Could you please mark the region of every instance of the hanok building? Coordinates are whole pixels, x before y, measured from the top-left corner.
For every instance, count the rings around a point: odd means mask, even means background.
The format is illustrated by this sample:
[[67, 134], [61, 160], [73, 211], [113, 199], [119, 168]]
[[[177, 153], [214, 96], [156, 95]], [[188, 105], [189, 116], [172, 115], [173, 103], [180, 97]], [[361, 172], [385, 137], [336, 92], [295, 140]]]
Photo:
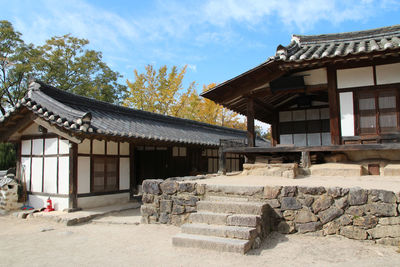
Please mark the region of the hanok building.
[[[303, 163], [308, 166], [309, 155], [343, 153], [351, 160], [357, 161], [374, 159], [378, 165], [380, 160], [400, 160], [400, 56], [400, 25], [356, 32], [316, 35], [293, 35], [289, 45], [277, 47], [276, 54], [260, 65], [202, 94], [203, 96], [248, 117], [248, 141], [250, 147], [225, 149], [226, 152], [244, 153], [249, 156], [281, 154], [298, 161], [302, 153]], [[268, 148], [251, 147], [254, 143], [254, 119], [271, 124], [272, 147]], [[375, 174], [379, 173], [379, 166], [371, 164], [369, 171]]]
[[[209, 173], [215, 173], [218, 169], [218, 149], [222, 140], [246, 140], [246, 132], [242, 131], [118, 106], [69, 93], [37, 81], [32, 83], [26, 96], [15, 105], [4, 117], [0, 118], [0, 142], [16, 142], [18, 149], [17, 176], [26, 183], [29, 205], [42, 209], [46, 200], [50, 195], [57, 210], [93, 207], [129, 201], [132, 194], [136, 193], [143, 179], [162, 178]], [[239, 171], [243, 160], [238, 154], [228, 154], [228, 170]], [[269, 145], [264, 141], [259, 139], [260, 144]]]

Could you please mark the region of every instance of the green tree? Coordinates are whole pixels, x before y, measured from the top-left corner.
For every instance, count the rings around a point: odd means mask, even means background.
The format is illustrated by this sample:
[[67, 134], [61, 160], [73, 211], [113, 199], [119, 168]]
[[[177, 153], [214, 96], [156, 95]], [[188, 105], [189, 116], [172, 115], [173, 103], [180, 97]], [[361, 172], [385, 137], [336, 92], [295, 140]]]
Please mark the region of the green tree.
[[4, 115], [9, 108], [15, 105], [18, 100], [23, 97], [26, 92], [30, 78], [36, 78], [44, 82], [64, 90], [81, 95], [112, 103], [120, 103], [126, 92], [127, 86], [120, 84], [118, 80], [122, 77], [119, 73], [112, 70], [103, 62], [101, 53], [87, 48], [89, 41], [85, 39], [81, 39], [66, 35], [59, 37], [54, 37], [46, 41], [44, 45], [36, 47], [31, 44], [25, 44], [20, 33], [15, 30], [10, 22], [3, 20], [0, 23], [0, 112]]
[[116, 103], [122, 98], [126, 91], [126, 86], [119, 84], [118, 79], [122, 77], [119, 73], [111, 70], [102, 60], [102, 53], [84, 48], [90, 42], [85, 39], [81, 39], [67, 35], [59, 37], [53, 37], [47, 41], [44, 45], [38, 47], [39, 55], [33, 63], [33, 68], [37, 77], [44, 82], [52, 85], [58, 88], [80, 95], [90, 97], [107, 102]]
[[38, 51], [30, 44], [27, 46], [21, 38], [21, 33], [15, 31], [11, 23], [2, 19], [0, 22], [0, 79], [1, 83], [0, 88], [0, 112], [4, 115], [9, 107], [14, 106], [19, 99], [22, 98], [25, 93], [28, 84], [29, 76], [32, 72], [32, 60], [38, 55]]
[[12, 167], [15, 167], [16, 161], [16, 154], [14, 145], [10, 143], [0, 143], [0, 170], [6, 170]]

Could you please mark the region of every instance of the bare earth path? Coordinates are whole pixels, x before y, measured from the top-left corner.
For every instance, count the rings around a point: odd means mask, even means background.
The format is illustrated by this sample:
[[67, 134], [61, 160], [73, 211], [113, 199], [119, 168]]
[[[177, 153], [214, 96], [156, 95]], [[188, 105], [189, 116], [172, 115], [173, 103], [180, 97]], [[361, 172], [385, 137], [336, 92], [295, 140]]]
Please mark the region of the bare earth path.
[[[400, 266], [400, 254], [396, 252], [397, 247], [389, 247], [337, 237], [321, 237], [298, 235], [286, 235], [274, 234], [264, 242], [261, 249], [255, 250], [246, 255], [241, 255], [186, 248], [174, 248], [171, 243], [171, 237], [181, 231], [178, 227], [162, 225], [135, 225], [113, 224], [86, 224], [67, 227], [63, 225], [37, 219], [20, 220], [10, 216], [0, 216], [0, 266], [142, 266], [251, 266]], [[120, 216], [137, 216], [138, 212], [125, 212]]]

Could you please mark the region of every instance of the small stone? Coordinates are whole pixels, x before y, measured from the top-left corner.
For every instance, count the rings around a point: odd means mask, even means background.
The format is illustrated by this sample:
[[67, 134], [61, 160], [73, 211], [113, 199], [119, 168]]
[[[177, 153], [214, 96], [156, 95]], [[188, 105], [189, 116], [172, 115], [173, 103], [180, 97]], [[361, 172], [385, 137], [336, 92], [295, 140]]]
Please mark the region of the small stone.
[[260, 238], [261, 237], [256, 237], [253, 242], [252, 247], [252, 249], [257, 249], [261, 247], [262, 242]]
[[340, 234], [341, 235], [351, 239], [362, 240], [368, 239], [367, 238], [367, 231], [354, 226], [345, 226], [341, 228], [339, 232]]
[[298, 224], [296, 222], [296, 230], [300, 233], [314, 232], [321, 229], [322, 225], [321, 222], [308, 222], [310, 223]]
[[364, 229], [369, 229], [375, 227], [378, 223], [378, 218], [374, 216], [368, 215], [364, 217], [358, 217], [353, 219], [353, 225], [362, 227]]
[[340, 209], [344, 209], [348, 204], [348, 200], [347, 197], [342, 197], [342, 198], [335, 200], [335, 206]]
[[284, 186], [281, 191], [282, 198], [283, 197], [294, 197], [296, 195], [297, 191], [297, 187], [295, 186]]
[[327, 193], [327, 195], [332, 197], [335, 198], [341, 197], [345, 195], [348, 191], [341, 189], [343, 188], [337, 187], [331, 187], [333, 188], [328, 188]]
[[312, 206], [312, 208], [315, 214], [319, 213], [321, 211], [325, 210], [329, 208], [333, 202], [333, 201], [332, 197], [324, 195], [315, 200]]
[[352, 206], [348, 208], [347, 208], [345, 212], [347, 214], [353, 215], [354, 216], [359, 216], [359, 217], [364, 215], [365, 213], [365, 206]]
[[394, 246], [399, 246], [400, 242], [400, 237], [396, 238], [383, 238], [376, 240], [377, 245], [378, 244]]
[[329, 235], [338, 234], [340, 229], [340, 225], [335, 221], [331, 222], [330, 222], [324, 225], [323, 226], [323, 234], [325, 235]]
[[144, 216], [142, 215], [140, 223], [143, 224], [149, 224], [149, 216]]
[[303, 209], [299, 211], [298, 211], [295, 217], [295, 220], [293, 220], [297, 223], [303, 223], [314, 222], [318, 221], [318, 217], [311, 212], [311, 211], [307, 209]]
[[196, 183], [192, 183], [182, 182], [178, 184], [178, 191], [181, 192], [189, 192], [189, 193], [194, 191], [196, 188]]
[[196, 212], [196, 207], [190, 206], [185, 206], [185, 212], [187, 213]]
[[143, 215], [147, 216], [151, 216], [153, 215], [157, 216], [158, 215], [157, 208], [152, 205], [142, 205], [141, 208], [141, 213], [143, 217]]
[[382, 203], [369, 203], [367, 207], [371, 214], [378, 216], [397, 216], [396, 204]]
[[285, 210], [283, 213], [283, 218], [288, 221], [290, 221], [294, 220], [296, 212], [293, 210]]
[[178, 183], [175, 181], [167, 181], [169, 180], [165, 181], [160, 184], [160, 188], [162, 192], [166, 194], [171, 194], [169, 195], [176, 193], [178, 189]]
[[344, 211], [340, 209], [335, 207], [332, 207], [324, 211], [321, 211], [318, 215], [322, 223], [323, 224], [324, 224], [333, 220], [340, 216], [344, 213]]
[[279, 203], [278, 199], [269, 199], [264, 202], [266, 203], [272, 208], [278, 208], [280, 207], [280, 203]]
[[144, 193], [142, 197], [142, 202], [145, 203], [152, 203], [154, 198], [154, 197], [153, 195]]
[[344, 226], [348, 225], [352, 223], [352, 218], [353, 216], [346, 214], [343, 215], [339, 217], [339, 218], [335, 220], [339, 225]]
[[400, 224], [400, 217], [385, 217], [383, 218], [379, 218], [379, 224], [382, 225], [396, 225]]
[[158, 222], [158, 217], [156, 216], [149, 216], [149, 224], [154, 224]]
[[368, 197], [368, 192], [369, 191], [358, 188], [351, 188], [349, 194], [349, 203], [351, 206], [362, 205], [366, 203], [367, 203]]
[[268, 186], [265, 186], [264, 189], [264, 197], [268, 199], [276, 199], [279, 195], [281, 191], [282, 186], [276, 186], [272, 187]]
[[284, 210], [294, 210], [301, 209], [302, 206], [301, 205], [297, 200], [295, 197], [282, 197], [281, 202], [281, 209]]
[[177, 215], [182, 214], [186, 211], [185, 210], [184, 206], [179, 205], [175, 205], [174, 203], [172, 210], [172, 214]]
[[298, 201], [304, 206], [311, 207], [312, 203], [313, 205], [314, 199], [314, 198], [310, 196], [306, 196], [303, 198], [298, 198]]
[[278, 225], [277, 230], [279, 233], [286, 234], [290, 234], [295, 232], [295, 226], [294, 222], [290, 221], [286, 222], [287, 221], [281, 221]]
[[170, 200], [161, 200], [160, 203], [160, 212], [163, 213], [171, 213], [172, 209], [172, 201]]
[[162, 224], [167, 224], [169, 221], [169, 215], [166, 213], [161, 213], [159, 218], [159, 222]]
[[[394, 192], [383, 190], [379, 190], [373, 189], [375, 190], [370, 190], [370, 195], [374, 202], [375, 201], [379, 200], [386, 203], [396, 203], [396, 197]], [[378, 200], [375, 200], [376, 199]]]
[[54, 228], [50, 227], [44, 227], [46, 228], [42, 228], [41, 227], [40, 232], [45, 232], [54, 230]]
[[206, 185], [204, 184], [196, 184], [196, 195], [204, 195], [205, 193], [205, 189]]
[[368, 231], [368, 232], [374, 240], [375, 239], [389, 237], [400, 237], [400, 225], [388, 225], [384, 226], [378, 226], [369, 230]]
[[298, 191], [304, 194], [316, 195], [320, 195], [326, 192], [325, 188], [321, 186], [322, 187], [298, 187]]
[[164, 181], [160, 179], [146, 179], [148, 180], [144, 180], [142, 184], [142, 189], [144, 193], [147, 193], [156, 195], [160, 194], [161, 190], [160, 192], [159, 184]]

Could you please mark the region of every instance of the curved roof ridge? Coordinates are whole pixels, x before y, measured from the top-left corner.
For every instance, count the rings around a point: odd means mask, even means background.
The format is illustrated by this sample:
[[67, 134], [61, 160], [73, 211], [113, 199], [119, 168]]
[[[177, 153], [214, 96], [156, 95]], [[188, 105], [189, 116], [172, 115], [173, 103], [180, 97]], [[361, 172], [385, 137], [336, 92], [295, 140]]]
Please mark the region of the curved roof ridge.
[[355, 31], [339, 33], [326, 34], [314, 35], [302, 35], [292, 34], [292, 40], [298, 40], [302, 44], [320, 43], [329, 42], [336, 41], [334, 42], [355, 41], [365, 39], [373, 39], [378, 38], [384, 36], [388, 36], [396, 35], [400, 33], [400, 24], [396, 25], [366, 30], [359, 31]]

